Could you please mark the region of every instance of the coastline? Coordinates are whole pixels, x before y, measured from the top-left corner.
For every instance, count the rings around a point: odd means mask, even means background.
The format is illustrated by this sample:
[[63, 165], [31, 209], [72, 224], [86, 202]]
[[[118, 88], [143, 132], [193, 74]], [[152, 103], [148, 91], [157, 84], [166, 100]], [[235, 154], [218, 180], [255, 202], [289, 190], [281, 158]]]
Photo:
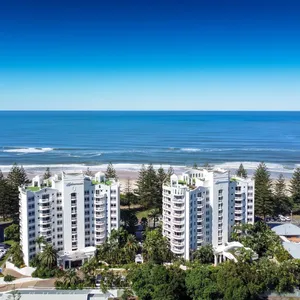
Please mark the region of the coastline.
[[[99, 171], [106, 172], [107, 164], [92, 165], [78, 164], [55, 164], [43, 165], [39, 164], [35, 165], [24, 165], [23, 166], [26, 171], [29, 178], [31, 178], [36, 175], [43, 174], [48, 166], [52, 173], [58, 173], [62, 171], [69, 171], [67, 172], [77, 171], [75, 172], [86, 171], [88, 167], [90, 171], [95, 172]], [[115, 163], [112, 161], [114, 167], [117, 173], [120, 180], [127, 180], [128, 178], [131, 180], [136, 180], [138, 176], [138, 173], [142, 165], [142, 164], [119, 163]], [[242, 161], [240, 162], [227, 162], [219, 164], [210, 164], [216, 168], [223, 168], [227, 170], [232, 174], [234, 174], [241, 163], [242, 163], [247, 171], [249, 176], [253, 175], [259, 163], [260, 162], [252, 162]], [[294, 169], [286, 167], [280, 164], [270, 163], [266, 163], [270, 173], [272, 179], [276, 179], [281, 172], [286, 179], [291, 179]], [[153, 164], [153, 168], [157, 169], [161, 166], [167, 171], [170, 166], [173, 168], [175, 173], [180, 173], [186, 170], [192, 166], [179, 165], [159, 164]], [[12, 166], [13, 165], [0, 165], [0, 169], [4, 175], [8, 173]], [[149, 164], [146, 161], [145, 165]], [[294, 166], [297, 167], [298, 165]]]

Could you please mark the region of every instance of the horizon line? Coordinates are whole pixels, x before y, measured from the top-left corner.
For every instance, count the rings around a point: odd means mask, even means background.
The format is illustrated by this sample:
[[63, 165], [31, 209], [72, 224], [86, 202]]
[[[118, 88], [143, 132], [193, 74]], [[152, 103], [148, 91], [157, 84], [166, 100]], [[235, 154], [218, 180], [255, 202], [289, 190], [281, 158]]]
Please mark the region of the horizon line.
[[104, 110], [98, 109], [44, 109], [7, 109], [1, 110], [0, 108], [0, 112], [83, 112], [81, 111], [88, 112], [300, 112], [300, 108], [299, 110], [257, 110], [235, 109], [229, 110], [231, 109], [225, 110], [193, 110], [189, 109], [175, 110], [153, 109], [145, 109], [147, 110], [139, 109], [102, 109]]

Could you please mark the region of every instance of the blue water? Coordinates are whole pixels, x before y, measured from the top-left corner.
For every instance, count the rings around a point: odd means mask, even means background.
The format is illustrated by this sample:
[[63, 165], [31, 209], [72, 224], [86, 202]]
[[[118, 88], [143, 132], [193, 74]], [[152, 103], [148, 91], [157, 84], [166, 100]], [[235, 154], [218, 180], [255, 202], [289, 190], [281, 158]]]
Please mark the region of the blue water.
[[96, 165], [106, 163], [110, 161], [114, 163], [130, 163], [134, 164], [145, 163], [183, 165], [208, 162], [213, 164], [244, 161], [253, 162], [262, 161], [281, 164], [290, 169], [300, 162], [300, 112], [107, 112], [67, 112], [63, 111], [59, 112], [50, 111], [46, 112], [9, 112], [1, 111], [0, 116], [0, 165], [10, 165], [15, 162], [25, 165], [76, 164]]

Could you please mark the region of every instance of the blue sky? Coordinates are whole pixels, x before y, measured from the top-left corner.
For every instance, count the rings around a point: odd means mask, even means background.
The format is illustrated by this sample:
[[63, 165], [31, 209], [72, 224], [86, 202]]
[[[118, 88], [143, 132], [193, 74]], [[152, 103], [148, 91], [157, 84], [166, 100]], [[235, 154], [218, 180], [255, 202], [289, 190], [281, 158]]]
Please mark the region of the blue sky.
[[274, 1], [259, 0], [215, 1], [140, 0], [136, 1], [43, 1], [13, 0], [0, 2], [0, 109], [107, 109], [222, 110], [300, 110], [300, 2], [296, 0]]

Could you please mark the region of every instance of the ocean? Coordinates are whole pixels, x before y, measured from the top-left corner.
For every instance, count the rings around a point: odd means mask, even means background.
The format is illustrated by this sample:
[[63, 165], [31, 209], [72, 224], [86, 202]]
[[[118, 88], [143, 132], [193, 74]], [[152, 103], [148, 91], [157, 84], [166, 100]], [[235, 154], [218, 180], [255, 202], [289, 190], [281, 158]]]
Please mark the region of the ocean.
[[189, 111], [29, 111], [0, 111], [0, 168], [5, 171], [15, 162], [30, 168], [42, 168], [46, 166], [59, 165], [76, 167], [81, 166], [97, 166], [111, 162], [120, 167], [127, 168], [139, 167], [141, 163], [152, 163], [156, 165], [163, 165], [186, 166], [196, 163], [200, 165], [206, 163], [234, 168], [242, 161], [249, 168], [255, 168], [258, 162], [263, 161], [274, 171], [289, 173], [300, 163], [300, 112], [235, 112]]

